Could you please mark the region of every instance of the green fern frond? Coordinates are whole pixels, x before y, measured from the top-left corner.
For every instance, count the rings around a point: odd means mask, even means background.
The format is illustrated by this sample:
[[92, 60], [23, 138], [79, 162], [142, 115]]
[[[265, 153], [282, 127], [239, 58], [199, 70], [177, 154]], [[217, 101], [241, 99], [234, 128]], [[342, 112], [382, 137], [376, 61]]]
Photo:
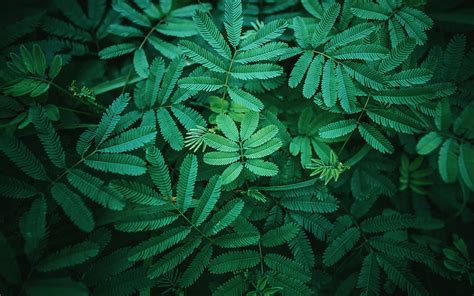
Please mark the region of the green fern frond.
[[122, 196], [115, 191], [105, 186], [104, 182], [99, 178], [79, 169], [71, 169], [66, 176], [70, 184], [80, 192], [93, 201], [103, 206], [112, 210], [121, 210], [124, 208], [125, 204], [122, 199]]
[[140, 158], [136, 156], [129, 154], [94, 154], [86, 159], [84, 162], [86, 165], [94, 169], [105, 172], [109, 172], [123, 175], [127, 175], [136, 176], [144, 174], [146, 171], [145, 162]]
[[230, 44], [235, 48], [239, 45], [242, 28], [243, 24], [242, 11], [242, 5], [241, 0], [226, 0], [225, 4], [224, 25], [227, 33], [228, 39]]
[[84, 262], [95, 256], [99, 253], [99, 249], [98, 245], [92, 242], [87, 241], [75, 245], [69, 246], [41, 260], [38, 264], [37, 269], [43, 272], [61, 269], [67, 267], [73, 266]]
[[205, 12], [197, 10], [193, 18], [194, 21], [200, 34], [213, 49], [224, 58], [229, 59], [231, 58], [231, 51], [229, 46], [222, 35], [217, 28], [210, 17]]
[[328, 247], [325, 250], [323, 254], [323, 263], [327, 266], [331, 266], [338, 262], [341, 258], [351, 250], [360, 239], [360, 232], [357, 228], [351, 227], [345, 231], [329, 243]]
[[142, 242], [138, 245], [130, 249], [128, 256], [128, 260], [135, 261], [144, 260], [152, 257], [161, 253], [177, 244], [182, 241], [188, 236], [191, 231], [191, 229], [184, 227], [179, 227], [172, 229], [168, 230], [159, 235]]
[[297, 235], [300, 229], [296, 224], [291, 223], [287, 223], [283, 225], [270, 230], [261, 236], [261, 241], [262, 245], [266, 247], [274, 247], [279, 246], [290, 241]]
[[0, 179], [0, 194], [5, 197], [18, 199], [29, 198], [34, 196], [38, 193], [36, 189], [32, 186], [17, 179], [5, 176], [1, 176]]
[[209, 267], [209, 271], [214, 274], [221, 274], [229, 272], [233, 272], [253, 267], [257, 265], [260, 261], [260, 258], [258, 252], [249, 250], [243, 251], [232, 251], [224, 253], [214, 258], [210, 263]]
[[184, 287], [188, 287], [192, 285], [202, 274], [209, 263], [212, 257], [213, 249], [211, 245], [207, 245], [200, 250], [200, 251], [194, 258], [187, 268], [183, 273], [180, 279], [180, 284], [184, 286]]
[[15, 137], [10, 136], [3, 134], [0, 138], [0, 149], [7, 157], [10, 160], [22, 171], [27, 175], [34, 179], [39, 180], [48, 180], [48, 176], [44, 167], [37, 157], [20, 141]]
[[177, 194], [176, 201], [178, 209], [183, 213], [186, 212], [190, 205], [194, 192], [194, 188], [196, 180], [198, 168], [198, 164], [196, 156], [191, 154], [186, 156], [182, 163], [180, 167], [180, 173], [177, 188]]
[[95, 224], [93, 216], [89, 209], [86, 206], [78, 195], [72, 191], [65, 185], [61, 183], [55, 183], [51, 188], [51, 193], [53, 198], [56, 202], [62, 209], [66, 215], [71, 221], [74, 224], [81, 230], [87, 232], [91, 232], [94, 228]]

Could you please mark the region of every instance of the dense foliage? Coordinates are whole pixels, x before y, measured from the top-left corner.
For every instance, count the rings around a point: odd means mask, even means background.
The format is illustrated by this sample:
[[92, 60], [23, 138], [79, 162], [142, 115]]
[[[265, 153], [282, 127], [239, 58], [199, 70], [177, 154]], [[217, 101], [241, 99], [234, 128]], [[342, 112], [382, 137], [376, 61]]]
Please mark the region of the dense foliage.
[[473, 248], [474, 136], [474, 51], [472, 47], [473, 4], [456, 1], [396, 0], [224, 0], [213, 3], [185, 0], [74, 0], [3, 2], [5, 15], [0, 40], [1, 59], [0, 136], [1, 173], [0, 182], [0, 295], [367, 295], [471, 295], [474, 279]]

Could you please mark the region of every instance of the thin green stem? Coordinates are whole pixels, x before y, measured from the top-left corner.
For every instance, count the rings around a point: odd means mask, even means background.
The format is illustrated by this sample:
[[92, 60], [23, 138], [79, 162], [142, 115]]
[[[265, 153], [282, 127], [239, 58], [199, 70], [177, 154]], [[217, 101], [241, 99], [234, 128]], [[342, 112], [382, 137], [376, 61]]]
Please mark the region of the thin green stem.
[[230, 72], [231, 72], [235, 57], [238, 51], [239, 50], [235, 50], [230, 61], [229, 66], [226, 72], [226, 76], [224, 84], [224, 91], [222, 99], [226, 100], [227, 90], [229, 86], [228, 84], [229, 82], [230, 76]]
[[204, 238], [210, 241], [210, 243], [213, 243], [213, 240], [205, 235], [201, 230], [194, 225], [194, 223], [187, 218], [176, 206], [172, 201], [171, 203], [176, 210], [179, 214], [180, 216], [184, 218], [187, 223], [195, 230]]
[[[155, 26], [153, 26], [149, 32], [146, 35], [139, 46], [134, 52], [137, 50], [142, 49], [146, 42], [150, 37], [151, 35], [162, 22], [166, 19], [166, 15], [164, 15], [158, 22]], [[127, 86], [129, 81], [130, 81], [131, 75], [133, 71], [133, 67], [131, 67], [129, 71], [125, 80], [125, 83], [122, 88], [121, 93], [122, 95], [125, 91]]]
[[263, 253], [261, 243], [260, 241], [258, 244], [259, 251], [260, 263], [260, 265], [261, 273], [264, 274], [264, 270], [263, 257]]
[[367, 96], [367, 100], [366, 100], [362, 110], [358, 117], [357, 121], [356, 122], [356, 128], [353, 130], [351, 132], [342, 145], [337, 154], [339, 156], [347, 144], [360, 123], [363, 116], [366, 110], [367, 105], [370, 100], [371, 96], [369, 96], [371, 95]]

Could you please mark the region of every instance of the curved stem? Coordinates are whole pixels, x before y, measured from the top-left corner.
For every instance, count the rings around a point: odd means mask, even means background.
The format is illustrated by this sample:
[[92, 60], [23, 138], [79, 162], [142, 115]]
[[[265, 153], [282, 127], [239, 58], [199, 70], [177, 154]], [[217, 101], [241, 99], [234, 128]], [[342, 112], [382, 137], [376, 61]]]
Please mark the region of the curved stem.
[[[150, 37], [151, 35], [161, 23], [165, 20], [166, 16], [165, 14], [163, 17], [163, 18], [160, 19], [156, 25], [151, 28], [151, 29], [146, 35], [139, 46], [134, 52], [137, 50], [142, 49], [146, 42]], [[125, 82], [125, 83], [122, 88], [121, 94], [123, 94], [125, 91], [129, 81], [130, 80], [133, 69], [133, 66], [129, 71], [126, 77]]]

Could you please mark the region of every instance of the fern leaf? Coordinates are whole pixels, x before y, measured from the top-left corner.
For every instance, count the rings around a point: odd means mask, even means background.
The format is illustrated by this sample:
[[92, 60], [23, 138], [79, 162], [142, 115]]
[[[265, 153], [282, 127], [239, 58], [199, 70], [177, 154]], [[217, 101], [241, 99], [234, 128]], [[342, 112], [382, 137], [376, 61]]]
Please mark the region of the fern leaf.
[[365, 64], [354, 62], [347, 62], [343, 64], [345, 70], [350, 76], [363, 85], [377, 90], [382, 89], [385, 83], [385, 79], [383, 75]]
[[244, 141], [244, 148], [253, 148], [258, 147], [265, 144], [271, 140], [277, 135], [279, 131], [277, 127], [274, 125], [269, 125], [254, 133], [249, 139]]
[[292, 240], [298, 233], [300, 229], [296, 224], [291, 223], [287, 223], [281, 226], [270, 230], [261, 237], [261, 242], [263, 246], [268, 247], [274, 247], [279, 246]]
[[283, 55], [287, 51], [288, 47], [287, 43], [281, 42], [270, 42], [265, 44], [260, 47], [249, 50], [237, 52], [235, 56], [234, 62], [242, 64], [246, 64], [254, 62], [268, 61], [272, 61]]
[[172, 148], [177, 151], [181, 151], [184, 145], [184, 140], [183, 136], [170, 114], [168, 110], [164, 108], [159, 108], [157, 111], [157, 118], [159, 125], [161, 133], [165, 141], [169, 143]]
[[83, 202], [81, 198], [77, 194], [72, 191], [65, 185], [61, 183], [56, 183], [52, 186], [51, 191], [52, 197], [63, 210], [66, 215], [71, 221], [74, 224], [81, 230], [87, 232], [91, 232], [94, 228], [94, 220], [92, 214]]
[[323, 254], [323, 263], [327, 266], [331, 266], [338, 262], [341, 258], [351, 250], [359, 240], [360, 236], [360, 232], [357, 228], [351, 227], [345, 231], [332, 241], [328, 245]]
[[322, 200], [315, 199], [314, 197], [305, 195], [300, 196], [285, 198], [281, 200], [281, 205], [286, 208], [291, 210], [298, 211], [314, 213], [328, 213], [336, 211], [338, 208], [337, 200], [333, 197]]
[[149, 74], [149, 65], [145, 52], [141, 47], [134, 52], [133, 61], [133, 63], [135, 71], [139, 76], [143, 78], [147, 78]]
[[169, 212], [158, 212], [154, 211], [150, 213], [150, 208], [144, 208], [149, 210], [136, 209], [124, 212], [120, 212], [116, 218], [114, 218], [114, 227], [118, 230], [124, 232], [131, 232], [150, 231], [159, 229], [164, 227], [172, 223], [178, 219], [178, 214]]
[[376, 257], [378, 262], [387, 275], [388, 278], [392, 281], [399, 287], [410, 295], [416, 296], [429, 295], [429, 294], [416, 277], [407, 270], [400, 262], [393, 259], [387, 256], [378, 253]]
[[375, 296], [380, 295], [380, 268], [377, 262], [376, 255], [371, 252], [363, 260], [357, 283], [358, 288], [362, 289], [362, 295], [366, 296], [370, 296], [375, 295]]
[[380, 72], [385, 73], [395, 69], [405, 61], [411, 54], [415, 48], [416, 44], [415, 40], [411, 38], [407, 38], [400, 42], [397, 46], [392, 49], [387, 57], [381, 61], [378, 68]]
[[226, 0], [225, 3], [224, 25], [227, 33], [228, 39], [230, 44], [235, 48], [239, 45], [242, 28], [243, 24], [242, 11], [242, 5], [241, 0]]
[[150, 267], [148, 274], [148, 278], [156, 278], [169, 271], [173, 269], [181, 263], [194, 252], [195, 249], [200, 245], [202, 241], [199, 237], [195, 239], [188, 240], [185, 244], [179, 247], [174, 249], [160, 258], [159, 260]]
[[193, 18], [194, 21], [200, 34], [216, 52], [226, 59], [231, 59], [231, 51], [227, 43], [224, 38], [215, 25], [210, 17], [203, 11], [197, 10]]
[[240, 248], [255, 245], [257, 244], [260, 238], [260, 233], [252, 231], [244, 232], [240, 232], [224, 234], [218, 237], [213, 240], [215, 244], [222, 248]]
[[301, 226], [307, 231], [313, 234], [316, 239], [323, 241], [326, 239], [327, 235], [333, 228], [333, 226], [329, 220], [323, 216], [318, 214], [301, 213], [295, 212], [291, 214], [292, 219], [299, 225]]
[[225, 136], [227, 138], [235, 142], [239, 141], [239, 133], [237, 127], [235, 123], [229, 115], [223, 114], [221, 114], [217, 116], [216, 121], [218, 127], [222, 132]]
[[225, 165], [234, 163], [240, 159], [240, 155], [238, 153], [234, 152], [209, 152], [204, 155], [203, 159], [205, 163], [212, 165]]
[[333, 58], [344, 60], [353, 60], [372, 61], [376, 61], [384, 58], [388, 56], [389, 51], [385, 47], [373, 44], [369, 44], [365, 45], [348, 45], [338, 50], [333, 54]]
[[221, 274], [229, 272], [233, 272], [253, 267], [257, 265], [260, 261], [260, 257], [257, 251], [245, 250], [243, 251], [232, 251], [224, 253], [218, 256], [212, 260], [209, 266], [210, 272], [214, 274]]
[[343, 136], [348, 134], [357, 128], [356, 121], [352, 119], [347, 119], [349, 120], [342, 120], [334, 122], [324, 126], [319, 129], [319, 133], [322, 138], [335, 138]]
[[367, 37], [377, 29], [373, 24], [369, 23], [361, 23], [363, 24], [358, 24], [351, 27], [333, 36], [330, 40], [325, 47], [325, 50], [331, 50], [363, 39]]
[[121, 194], [125, 200], [127, 200], [137, 204], [151, 206], [157, 206], [165, 204], [166, 202], [158, 198], [158, 193], [151, 188], [144, 184], [132, 181], [118, 180], [114, 180], [109, 185], [113, 190]]
[[173, 90], [174, 89], [179, 78], [180, 77], [184, 67], [184, 62], [181, 56], [177, 56], [176, 58], [172, 60], [167, 69], [162, 82], [162, 86], [159, 91], [157, 99], [159, 104], [162, 105], [166, 103], [170, 97]]
[[211, 236], [215, 235], [227, 227], [235, 221], [241, 212], [244, 206], [244, 202], [240, 199], [237, 198], [230, 201], [217, 212], [209, 221], [205, 226], [205, 230], [204, 231], [205, 235]]
[[347, 112], [352, 113], [354, 109], [354, 105], [356, 100], [355, 97], [356, 92], [355, 85], [346, 72], [343, 71], [341, 66], [337, 66], [336, 70], [337, 88], [338, 95], [340, 102], [342, 108]]
[[146, 171], [145, 162], [140, 158], [136, 156], [128, 154], [94, 154], [86, 159], [84, 162], [86, 165], [94, 169], [105, 172], [109, 172], [124, 175], [136, 176], [144, 174]]
[[80, 192], [93, 201], [109, 209], [114, 210], [122, 210], [125, 205], [121, 198], [122, 198], [118, 193], [105, 186], [104, 182], [100, 179], [90, 174], [78, 169], [71, 169], [67, 175], [67, 178], [70, 184], [74, 187]]
[[286, 257], [278, 254], [270, 253], [265, 255], [264, 260], [265, 264], [270, 268], [277, 271], [282, 273], [285, 275], [298, 280], [304, 283], [306, 283], [312, 279], [308, 276], [308, 272], [303, 266], [296, 262]]
[[244, 294], [247, 288], [247, 285], [245, 280], [241, 275], [237, 275], [215, 288], [217, 289], [213, 292], [212, 296], [240, 296]]
[[122, 43], [120, 44], [116, 44], [102, 49], [98, 54], [100, 59], [109, 59], [119, 57], [130, 53], [137, 49], [137, 45], [133, 43]]
[[154, 237], [142, 242], [138, 245], [130, 249], [128, 256], [129, 261], [136, 261], [145, 260], [161, 253], [177, 244], [182, 241], [188, 236], [192, 229], [183, 226], [167, 230], [158, 236]]
[[443, 144], [440, 149], [439, 153], [438, 162], [439, 172], [443, 181], [448, 183], [453, 182], [457, 179], [458, 172], [458, 168], [457, 155], [459, 151], [459, 144], [453, 139], [447, 139]]
[[372, 217], [365, 220], [361, 223], [361, 227], [364, 232], [384, 232], [410, 228], [421, 229], [427, 229], [427, 230], [440, 228], [443, 224], [438, 220], [432, 218], [422, 217], [417, 217], [412, 215], [406, 214], [392, 214], [388, 215], [381, 215]]
[[246, 107], [250, 110], [252, 111], [259, 112], [263, 109], [264, 106], [262, 102], [257, 98], [251, 94], [247, 92], [240, 89], [236, 88], [229, 87], [228, 90], [229, 95], [232, 101], [236, 103]]
[[400, 105], [411, 105], [423, 103], [433, 100], [437, 98], [441, 98], [446, 97], [452, 94], [455, 90], [454, 86], [448, 83], [438, 83], [440, 84], [435, 84], [424, 86], [413, 87], [404, 89], [394, 89], [382, 90], [378, 92], [372, 97], [377, 100], [384, 103], [388, 103]]
[[253, 173], [258, 176], [275, 176], [278, 172], [278, 166], [271, 162], [266, 161], [259, 159], [250, 159], [246, 161], [245, 166], [247, 169]]
[[371, 120], [380, 125], [387, 127], [392, 128], [399, 132], [403, 133], [412, 134], [419, 131], [421, 127], [420, 123], [416, 120], [409, 116], [396, 109], [392, 108], [388, 110], [386, 109], [372, 109], [367, 111], [367, 114]]
[[236, 179], [239, 176], [243, 169], [243, 165], [239, 162], [237, 162], [230, 165], [230, 166], [226, 168], [222, 174], [222, 184], [225, 185], [230, 183]]
[[198, 168], [198, 162], [196, 156], [190, 154], [185, 157], [180, 167], [180, 173], [177, 188], [177, 196], [176, 201], [178, 209], [183, 213], [185, 213], [189, 207], [194, 193], [194, 188], [196, 180]]
[[193, 61], [197, 63], [202, 65], [212, 71], [220, 73], [226, 73], [226, 65], [217, 57], [211, 52], [201, 47], [195, 43], [187, 40], [182, 40], [184, 41], [180, 41], [179, 46], [188, 57]]
[[168, 198], [172, 197], [171, 181], [168, 168], [165, 162], [160, 150], [154, 146], [151, 146], [146, 149], [146, 158], [150, 165], [149, 164], [148, 170], [152, 180], [155, 185], [159, 190], [160, 194], [165, 197]]
[[436, 132], [429, 132], [421, 138], [418, 142], [416, 146], [417, 153], [421, 155], [425, 155], [429, 154], [434, 150], [440, 146], [443, 141], [443, 138]]
[[56, 270], [76, 265], [84, 262], [95, 256], [99, 253], [99, 246], [95, 243], [87, 241], [71, 246], [69, 246], [41, 260], [37, 265], [37, 269], [44, 272]]
[[373, 126], [366, 123], [361, 123], [358, 128], [359, 132], [366, 142], [375, 149], [383, 153], [393, 153], [394, 149], [393, 145], [389, 141], [378, 129]]
[[257, 79], [261, 80], [273, 78], [280, 76], [283, 72], [283, 68], [275, 64], [265, 63], [261, 63], [259, 64], [240, 65], [233, 67], [230, 73], [232, 77], [243, 80], [248, 80]]
[[277, 38], [282, 35], [284, 31], [288, 24], [287, 24], [286, 20], [282, 19], [277, 19], [272, 21], [271, 21], [261, 27], [254, 33], [246, 37], [241, 43], [240, 50], [244, 51], [253, 49], [261, 46], [268, 42], [273, 40]]
[[199, 200], [199, 204], [194, 211], [192, 217], [192, 221], [195, 226], [199, 226], [206, 220], [213, 209], [219, 198], [221, 192], [222, 180], [221, 176], [213, 176], [209, 181], [201, 196]]
[[130, 248], [128, 247], [124, 247], [116, 250], [95, 261], [92, 266], [94, 267], [85, 273], [83, 280], [87, 285], [97, 284], [101, 282], [104, 282], [114, 276], [126, 270], [132, 266], [135, 262], [128, 261], [127, 255]]
[[179, 105], [176, 105], [172, 106], [171, 111], [172, 109], [173, 114], [178, 120], [188, 131], [197, 127], [198, 126], [204, 127], [207, 125], [206, 121], [202, 116], [202, 115], [193, 109], [183, 105], [177, 104]]
[[96, 145], [99, 145], [109, 138], [109, 137], [114, 130], [120, 120], [121, 114], [127, 106], [129, 102], [130, 98], [130, 94], [123, 94], [113, 101], [113, 103], [108, 107], [106, 111], [103, 115], [99, 124], [96, 131], [95, 139]]
[[208, 133], [203, 136], [203, 139], [206, 144], [211, 147], [217, 150], [224, 152], [236, 152], [240, 150], [240, 148], [238, 144], [222, 136], [216, 135], [217, 134]]
[[244, 141], [251, 137], [252, 133], [253, 135], [258, 126], [259, 120], [259, 113], [255, 112], [248, 112], [243, 118], [241, 123], [240, 130], [240, 141]]
[[27, 175], [34, 179], [43, 181], [48, 180], [48, 177], [45, 169], [41, 162], [36, 157], [24, 144], [15, 137], [10, 136], [2, 134], [0, 138], [0, 150], [22, 171]]
[[299, 16], [293, 18], [293, 24], [292, 22], [293, 27], [292, 27], [296, 41], [299, 47], [303, 48], [307, 48], [311, 41], [311, 37], [307, 26], [303, 18]]
[[444, 75], [447, 77], [454, 78], [454, 80], [457, 76], [461, 67], [462, 62], [466, 45], [466, 40], [465, 36], [461, 35], [455, 35], [449, 42], [446, 49], [443, 59], [443, 63], [446, 67]]
[[25, 241], [24, 249], [29, 258], [33, 258], [35, 254], [37, 254], [42, 242], [46, 236], [46, 218], [47, 206], [45, 198], [40, 198], [32, 202], [31, 206], [20, 219], [19, 226], [20, 231]]
[[281, 140], [278, 138], [274, 138], [262, 145], [254, 148], [248, 148], [244, 153], [245, 157], [249, 158], [250, 159], [262, 158], [264, 157], [272, 154], [281, 148], [282, 144]]
[[146, 27], [151, 27], [151, 24], [147, 17], [140, 13], [128, 4], [123, 0], [114, 1], [112, 5], [113, 9], [118, 12], [121, 16], [138, 25]]
[[212, 257], [213, 249], [211, 245], [205, 245], [198, 253], [190, 263], [186, 269], [183, 273], [180, 279], [180, 284], [184, 287], [188, 287], [197, 281], [202, 274], [209, 263]]
[[369, 243], [373, 248], [390, 256], [404, 258], [412, 261], [424, 263], [429, 264], [434, 262], [434, 257], [432, 253], [427, 249], [423, 246], [408, 242], [404, 241], [397, 241], [397, 240], [382, 236], [374, 237], [369, 239]]
[[179, 87], [189, 90], [200, 91], [204, 91], [209, 92], [214, 91], [220, 89], [224, 86], [224, 84], [220, 79], [203, 76], [201, 77], [188, 77], [180, 79], [178, 83]]
[[352, 13], [356, 16], [363, 19], [370, 20], [378, 20], [380, 21], [387, 20], [389, 17], [383, 9], [377, 4], [372, 2], [364, 1], [360, 1], [355, 6], [351, 8]]
[[326, 38], [330, 31], [333, 27], [339, 14], [341, 9], [340, 4], [336, 3], [327, 8], [322, 16], [321, 21], [317, 24], [312, 37], [311, 44], [314, 48], [325, 42]]
[[[303, 295], [308, 296], [313, 294], [313, 291], [305, 284], [300, 281], [281, 273], [270, 273], [268, 282], [274, 287], [279, 287], [283, 288], [282, 291], [284, 296], [297, 295]], [[280, 290], [275, 290], [278, 291]]]
[[[289, 77], [288, 85], [292, 88], [294, 88], [300, 84], [308, 69], [313, 60], [314, 53], [307, 51], [300, 56], [293, 68], [290, 74], [290, 79]], [[306, 78], [309, 79], [311, 78]]]
[[325, 104], [327, 107], [331, 107], [335, 106], [337, 97], [337, 81], [335, 78], [335, 64], [332, 60], [328, 60], [325, 64], [323, 70], [321, 85], [322, 96]]
[[304, 231], [300, 230], [296, 237], [288, 243], [288, 245], [296, 261], [302, 265], [309, 269], [313, 268], [315, 264], [315, 258], [311, 244], [308, 237]]
[[38, 193], [36, 189], [32, 186], [17, 179], [11, 178], [3, 175], [0, 179], [0, 194], [5, 197], [18, 199], [29, 198], [34, 196]]
[[323, 67], [324, 60], [323, 56], [319, 55], [313, 59], [308, 69], [308, 71], [303, 87], [303, 96], [306, 98], [312, 98], [316, 92], [319, 86], [320, 81]]
[[409, 87], [411, 86], [425, 84], [432, 78], [433, 74], [432, 72], [426, 69], [420, 68], [414, 69], [404, 70], [397, 73], [388, 78], [387, 81], [388, 85], [395, 87]]
[[143, 126], [134, 128], [122, 133], [115, 137], [107, 141], [100, 145], [100, 149], [97, 151], [104, 153], [117, 153], [128, 152], [142, 147], [146, 144], [154, 140], [156, 136], [156, 132], [155, 127], [149, 126]]

